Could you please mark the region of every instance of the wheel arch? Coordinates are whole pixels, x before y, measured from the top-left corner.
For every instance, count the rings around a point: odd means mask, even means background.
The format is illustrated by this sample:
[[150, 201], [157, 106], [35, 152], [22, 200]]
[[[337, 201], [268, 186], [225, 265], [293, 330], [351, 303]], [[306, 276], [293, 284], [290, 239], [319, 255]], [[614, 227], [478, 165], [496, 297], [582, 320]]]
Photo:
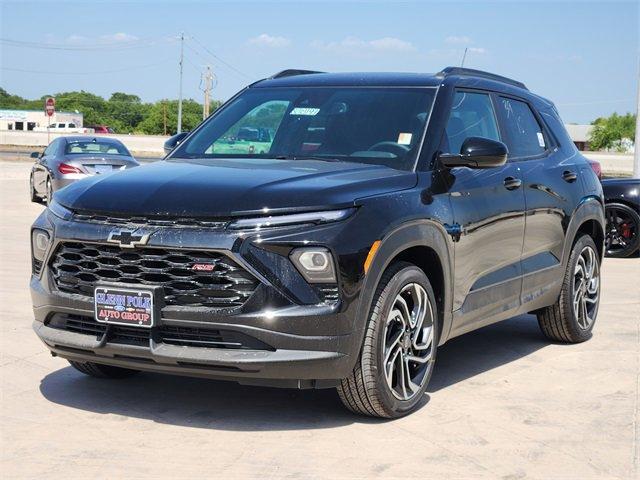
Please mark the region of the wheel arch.
[[571, 250], [573, 246], [581, 234], [587, 234], [593, 239], [598, 249], [599, 256], [601, 262], [604, 257], [605, 221], [603, 203], [599, 197], [591, 196], [583, 199], [578, 206], [572, 215], [567, 231], [563, 253], [563, 265], [566, 267]]
[[[452, 293], [452, 277], [453, 261], [452, 242], [442, 225], [431, 220], [419, 220], [403, 224], [384, 235], [366, 274], [364, 278], [362, 293], [358, 309], [358, 318], [368, 319], [369, 314], [377, 287], [384, 272], [391, 264], [397, 261], [406, 261], [413, 264], [422, 269], [432, 285], [438, 306], [439, 336], [439, 344], [444, 343], [448, 337], [451, 325]], [[366, 326], [366, 319], [362, 325], [364, 333]]]

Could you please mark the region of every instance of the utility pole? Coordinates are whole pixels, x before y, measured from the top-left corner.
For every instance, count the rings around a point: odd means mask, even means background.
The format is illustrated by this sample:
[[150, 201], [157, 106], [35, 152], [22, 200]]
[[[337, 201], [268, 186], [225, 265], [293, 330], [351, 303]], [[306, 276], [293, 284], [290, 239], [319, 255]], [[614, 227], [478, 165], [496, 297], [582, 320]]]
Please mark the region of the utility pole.
[[182, 95], [183, 73], [184, 49], [184, 32], [182, 32], [180, 37], [181, 45], [180, 50], [179, 73], [179, 91], [178, 110], [177, 129], [177, 133], [181, 133], [182, 129]]
[[464, 67], [464, 65], [468, 49], [466, 46], [465, 48], [461, 63], [461, 67]]
[[162, 104], [163, 106], [163, 130], [165, 137], [167, 134], [167, 118], [166, 101], [163, 100]]
[[210, 109], [211, 91], [213, 87], [214, 76], [211, 70], [211, 66], [207, 66], [206, 71], [201, 78], [201, 88], [204, 93], [203, 116], [203, 120], [207, 118], [210, 114]]
[[634, 152], [634, 161], [633, 174], [634, 178], [640, 178], [640, 69], [636, 78], [638, 87], [637, 96], [636, 123], [635, 135]]

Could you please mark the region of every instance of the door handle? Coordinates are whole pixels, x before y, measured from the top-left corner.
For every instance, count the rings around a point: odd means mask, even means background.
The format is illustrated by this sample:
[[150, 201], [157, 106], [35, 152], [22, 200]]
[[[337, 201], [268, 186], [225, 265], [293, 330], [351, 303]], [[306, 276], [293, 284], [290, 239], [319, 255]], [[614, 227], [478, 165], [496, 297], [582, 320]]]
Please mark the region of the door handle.
[[569, 172], [568, 170], [563, 172], [562, 177], [566, 182], [571, 183], [577, 180], [577, 176], [576, 172], [570, 171]]
[[504, 179], [504, 185], [507, 190], [514, 190], [518, 188], [522, 185], [522, 180], [512, 177], [508, 177]]

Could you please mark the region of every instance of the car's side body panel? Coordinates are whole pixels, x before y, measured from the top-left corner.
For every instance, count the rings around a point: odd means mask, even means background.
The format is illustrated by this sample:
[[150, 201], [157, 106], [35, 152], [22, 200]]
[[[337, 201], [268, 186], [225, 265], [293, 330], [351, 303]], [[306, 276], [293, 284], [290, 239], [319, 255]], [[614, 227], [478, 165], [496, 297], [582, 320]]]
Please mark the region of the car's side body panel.
[[640, 179], [634, 178], [602, 179], [602, 186], [606, 203], [615, 202], [623, 203], [633, 208], [636, 212], [640, 213]]

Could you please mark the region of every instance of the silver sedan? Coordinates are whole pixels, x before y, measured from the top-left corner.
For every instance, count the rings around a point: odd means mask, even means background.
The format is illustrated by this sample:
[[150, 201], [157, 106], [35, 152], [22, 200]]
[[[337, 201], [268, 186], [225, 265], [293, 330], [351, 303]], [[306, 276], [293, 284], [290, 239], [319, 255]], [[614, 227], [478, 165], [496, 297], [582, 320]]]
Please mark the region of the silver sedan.
[[90, 176], [109, 173], [134, 167], [139, 165], [121, 141], [115, 139], [99, 137], [79, 136], [67, 136], [57, 138], [50, 143], [43, 153], [35, 152], [30, 155], [36, 160], [31, 170], [30, 181], [30, 194], [32, 202], [43, 203], [48, 203], [55, 191], [73, 182]]

